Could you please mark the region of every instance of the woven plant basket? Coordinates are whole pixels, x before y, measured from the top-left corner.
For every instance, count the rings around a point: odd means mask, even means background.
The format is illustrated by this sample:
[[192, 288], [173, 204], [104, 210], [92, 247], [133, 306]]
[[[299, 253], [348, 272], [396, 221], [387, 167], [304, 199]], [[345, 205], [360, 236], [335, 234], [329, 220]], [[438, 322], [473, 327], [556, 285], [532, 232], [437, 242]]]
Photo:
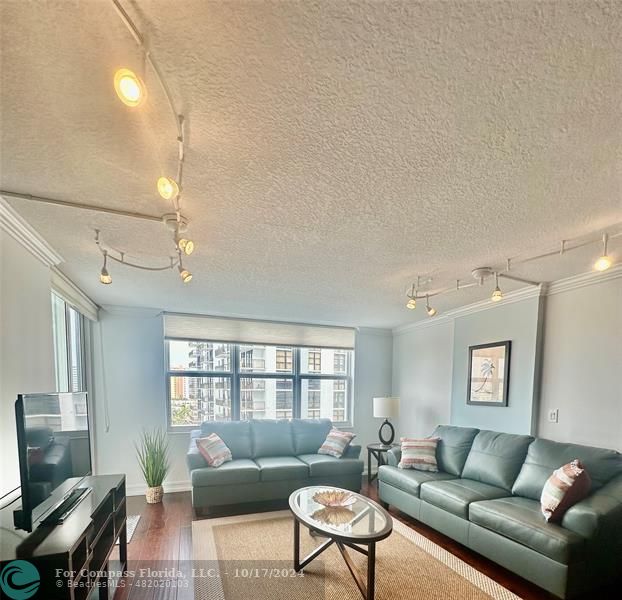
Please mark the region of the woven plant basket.
[[156, 487], [148, 487], [146, 493], [146, 502], [150, 504], [156, 504], [162, 502], [163, 492], [163, 486], [158, 486]]

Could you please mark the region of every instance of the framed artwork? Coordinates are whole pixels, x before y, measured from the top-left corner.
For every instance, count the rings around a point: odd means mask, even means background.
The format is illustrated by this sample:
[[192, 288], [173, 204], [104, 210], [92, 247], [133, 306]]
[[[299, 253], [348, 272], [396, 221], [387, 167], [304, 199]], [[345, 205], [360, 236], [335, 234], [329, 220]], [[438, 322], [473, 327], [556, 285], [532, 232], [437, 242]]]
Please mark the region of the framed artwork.
[[469, 364], [468, 371], [467, 404], [471, 405], [494, 406], [508, 406], [508, 401], [510, 357], [511, 353], [511, 341], [500, 342], [478, 345], [469, 347]]

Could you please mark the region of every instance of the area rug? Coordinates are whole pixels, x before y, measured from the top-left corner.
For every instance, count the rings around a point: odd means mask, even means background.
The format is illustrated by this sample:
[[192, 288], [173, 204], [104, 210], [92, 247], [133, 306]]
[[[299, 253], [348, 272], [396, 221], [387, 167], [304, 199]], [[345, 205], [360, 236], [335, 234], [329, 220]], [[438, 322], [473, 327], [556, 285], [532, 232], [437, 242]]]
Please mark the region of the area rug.
[[[289, 511], [273, 512], [194, 521], [192, 525], [195, 600], [238, 600], [242, 598], [257, 600], [355, 600], [362, 597], [338, 549], [333, 545], [304, 569], [302, 576], [293, 573], [293, 520]], [[376, 600], [420, 599], [434, 600], [520, 600], [517, 596], [431, 541], [394, 519], [393, 533], [376, 546]], [[301, 527], [301, 559], [325, 540], [312, 537], [306, 528]], [[366, 567], [366, 557], [350, 550], [353, 561], [363, 573]]]

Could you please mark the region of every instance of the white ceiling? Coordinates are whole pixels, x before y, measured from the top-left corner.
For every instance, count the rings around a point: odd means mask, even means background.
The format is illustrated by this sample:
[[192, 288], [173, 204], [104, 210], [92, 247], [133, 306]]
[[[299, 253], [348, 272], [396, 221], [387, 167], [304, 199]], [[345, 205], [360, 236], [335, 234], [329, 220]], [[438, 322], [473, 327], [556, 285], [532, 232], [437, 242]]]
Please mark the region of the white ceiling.
[[[10, 202], [66, 259], [60, 268], [98, 303], [156, 307], [170, 310], [383, 327], [407, 323], [424, 315], [404, 309], [404, 292], [417, 274], [433, 275], [433, 286], [444, 286], [479, 265], [503, 266], [506, 257], [547, 250], [563, 239], [607, 228], [622, 220], [622, 6], [620, 2], [302, 2], [142, 1], [124, 4], [147, 38], [186, 119], [188, 139], [183, 208], [198, 248], [187, 262], [196, 277], [184, 287], [174, 272], [146, 273], [112, 265], [113, 285], [99, 285], [100, 256], [93, 243], [92, 228], [101, 227], [105, 240], [152, 264], [172, 250], [163, 225], [20, 200]], [[176, 154], [174, 123], [151, 71], [144, 70], [138, 49], [109, 2], [2, 1], [1, 189], [155, 214], [170, 208], [155, 192], [155, 181], [162, 173], [174, 173]], [[550, 280], [589, 270], [598, 248], [516, 270], [529, 278]], [[140, 110], [127, 109], [114, 95], [111, 76], [122, 65], [142, 73], [150, 93]], [[491, 290], [477, 289], [443, 297], [436, 304], [443, 310], [485, 298]], [[620, 237], [611, 250], [621, 256]]]

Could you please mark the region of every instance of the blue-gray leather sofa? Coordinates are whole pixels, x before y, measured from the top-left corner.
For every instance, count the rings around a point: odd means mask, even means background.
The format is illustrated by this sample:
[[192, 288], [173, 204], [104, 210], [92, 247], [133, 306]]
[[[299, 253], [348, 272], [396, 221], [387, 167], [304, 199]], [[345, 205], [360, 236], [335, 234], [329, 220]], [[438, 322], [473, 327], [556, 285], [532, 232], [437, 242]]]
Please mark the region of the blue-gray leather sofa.
[[[432, 435], [441, 438], [437, 449], [438, 473], [399, 469], [400, 451], [398, 447], [388, 452], [388, 464], [379, 468], [379, 495], [382, 502], [391, 505], [516, 573], [561, 598], [571, 598], [598, 588], [622, 573], [622, 455], [617, 451], [538, 439], [525, 435], [516, 435], [450, 426], [439, 426]], [[544, 484], [554, 470], [576, 458], [582, 461], [593, 481], [590, 496], [569, 508], [560, 524], [547, 523], [540, 511], [540, 497]]]
[[[337, 458], [317, 453], [332, 426], [329, 419], [308, 420], [293, 419], [219, 422], [204, 422], [199, 430], [192, 431], [187, 459], [192, 485], [192, 504], [197, 514], [205, 514], [210, 507], [271, 500], [286, 499], [294, 490], [311, 485], [331, 485], [360, 492], [364, 463], [359, 458], [361, 446], [351, 444], [343, 457]], [[196, 439], [212, 433], [218, 434], [231, 451], [233, 459], [216, 468], [209, 467], [196, 446]]]

